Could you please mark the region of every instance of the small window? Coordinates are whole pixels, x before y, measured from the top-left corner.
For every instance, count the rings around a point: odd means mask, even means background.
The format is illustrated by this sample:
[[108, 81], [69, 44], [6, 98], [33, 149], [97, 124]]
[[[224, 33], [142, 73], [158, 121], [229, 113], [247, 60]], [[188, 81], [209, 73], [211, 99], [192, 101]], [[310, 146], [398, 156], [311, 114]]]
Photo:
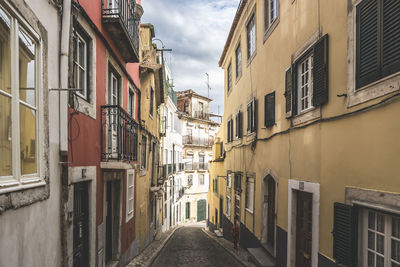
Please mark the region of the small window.
[[268, 30], [272, 25], [274, 23], [278, 16], [278, 0], [264, 0], [264, 6], [265, 4], [264, 11], [264, 18], [265, 30]]
[[126, 221], [128, 221], [133, 217], [134, 211], [134, 181], [135, 173], [133, 169], [127, 171], [127, 197], [126, 195], [127, 206], [126, 204], [127, 210]]
[[239, 43], [236, 49], [235, 53], [236, 71], [236, 79], [239, 79], [242, 73], [242, 56], [241, 47], [240, 43]]
[[275, 92], [271, 93], [266, 95], [264, 100], [265, 104], [264, 116], [265, 120], [265, 127], [270, 127], [274, 125], [275, 123]]
[[227, 89], [229, 93], [232, 88], [232, 67], [231, 63], [230, 63], [227, 70]]
[[83, 37], [84, 35], [77, 30], [79, 29], [74, 29], [73, 34], [73, 87], [77, 88], [82, 90], [77, 92], [78, 95], [85, 99], [88, 99], [89, 71], [90, 73], [89, 66], [89, 40]]
[[232, 142], [233, 140], [233, 121], [231, 118], [228, 122], [227, 129], [227, 140], [228, 142]]
[[242, 138], [243, 134], [243, 115], [241, 111], [239, 111], [236, 116], [236, 137], [237, 139]]
[[150, 112], [149, 112], [152, 117], [154, 113], [154, 91], [153, 87], [150, 87]]
[[254, 182], [254, 178], [250, 177], [247, 177], [246, 186], [246, 209], [247, 209], [252, 212], [254, 211], [254, 187], [255, 183]]
[[255, 14], [253, 14], [250, 19], [248, 23], [246, 28], [247, 30], [247, 57], [249, 61], [253, 56], [255, 54], [256, 48], [256, 31], [255, 18]]
[[302, 61], [297, 64], [297, 79], [298, 81], [297, 88], [298, 104], [297, 102], [298, 110], [298, 114], [308, 110], [313, 107], [312, 103], [313, 83], [313, 54], [310, 54]]
[[131, 118], [136, 119], [135, 117], [136, 107], [136, 95], [134, 91], [130, 86], [129, 88], [128, 105], [128, 112], [131, 117]]
[[204, 174], [199, 174], [199, 185], [204, 185]]

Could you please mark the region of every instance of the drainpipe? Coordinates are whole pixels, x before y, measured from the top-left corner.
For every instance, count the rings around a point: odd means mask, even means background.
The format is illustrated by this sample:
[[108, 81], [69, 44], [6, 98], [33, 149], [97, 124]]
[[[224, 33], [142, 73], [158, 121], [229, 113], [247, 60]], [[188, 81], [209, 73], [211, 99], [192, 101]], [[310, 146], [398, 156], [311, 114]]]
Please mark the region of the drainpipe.
[[[64, 0], [62, 7], [62, 22], [60, 36], [60, 63], [59, 86], [61, 88], [68, 88], [68, 73], [69, 51], [69, 47], [71, 15], [71, 4], [72, 0]], [[60, 148], [60, 152], [62, 156], [67, 156], [68, 150], [68, 91], [59, 91], [59, 129], [60, 131], [59, 136]]]

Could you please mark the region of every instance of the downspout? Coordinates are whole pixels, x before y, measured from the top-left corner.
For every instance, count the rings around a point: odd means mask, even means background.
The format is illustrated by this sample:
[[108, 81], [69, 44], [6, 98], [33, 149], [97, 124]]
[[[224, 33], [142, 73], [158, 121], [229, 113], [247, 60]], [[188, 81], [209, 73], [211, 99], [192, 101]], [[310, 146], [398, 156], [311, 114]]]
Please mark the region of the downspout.
[[[70, 29], [71, 19], [71, 4], [72, 0], [64, 0], [62, 7], [62, 22], [60, 36], [60, 63], [59, 86], [61, 88], [68, 88], [68, 72], [69, 50]], [[67, 156], [68, 150], [68, 91], [59, 91], [59, 123], [60, 131], [59, 136], [60, 148], [60, 152], [62, 156]]]

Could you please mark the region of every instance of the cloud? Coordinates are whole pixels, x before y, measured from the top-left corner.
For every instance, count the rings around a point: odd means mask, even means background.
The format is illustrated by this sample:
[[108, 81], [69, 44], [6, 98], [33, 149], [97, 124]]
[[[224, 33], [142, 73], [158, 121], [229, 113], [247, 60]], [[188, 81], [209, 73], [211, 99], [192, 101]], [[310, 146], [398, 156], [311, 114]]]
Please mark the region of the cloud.
[[224, 84], [224, 75], [222, 69], [217, 65], [220, 57], [239, 2], [239, 0], [143, 0], [142, 3], [144, 10], [144, 14], [142, 18], [142, 23], [150, 23], [154, 24], [156, 37], [162, 40], [166, 48], [170, 48], [174, 51], [165, 53], [166, 60], [171, 70], [174, 81], [175, 90], [180, 91], [188, 89], [192, 89], [201, 94], [207, 96], [206, 75], [206, 71], [210, 76], [210, 87], [211, 85], [210, 97], [214, 100], [211, 104], [211, 111], [217, 112], [218, 106], [221, 113], [223, 112]]

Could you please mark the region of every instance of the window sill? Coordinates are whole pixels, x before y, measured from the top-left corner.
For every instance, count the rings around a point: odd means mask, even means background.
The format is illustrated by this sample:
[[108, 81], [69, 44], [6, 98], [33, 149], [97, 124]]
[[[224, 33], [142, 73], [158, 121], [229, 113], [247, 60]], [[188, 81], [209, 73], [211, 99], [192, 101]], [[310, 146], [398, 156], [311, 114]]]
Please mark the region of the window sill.
[[17, 181], [10, 181], [5, 183], [1, 183], [0, 186], [0, 195], [2, 194], [19, 191], [23, 190], [30, 189], [37, 187], [45, 186], [47, 184], [46, 183], [43, 179], [39, 178], [33, 178], [28, 181], [29, 180], [25, 180], [20, 183]]
[[96, 119], [96, 105], [94, 100], [93, 103], [89, 101], [81, 95], [77, 94], [78, 107], [73, 109], [80, 112], [94, 119]]
[[264, 45], [266, 41], [278, 25], [280, 21], [280, 16], [278, 16], [274, 21], [264, 33], [263, 41]]
[[400, 72], [398, 72], [367, 85], [359, 89], [352, 90], [350, 89], [348, 90], [347, 107], [349, 108], [369, 101], [385, 95], [400, 90]]
[[292, 118], [292, 124], [293, 126], [297, 126], [304, 123], [317, 119], [321, 117], [321, 108], [319, 107], [315, 107], [311, 109], [296, 116]]

